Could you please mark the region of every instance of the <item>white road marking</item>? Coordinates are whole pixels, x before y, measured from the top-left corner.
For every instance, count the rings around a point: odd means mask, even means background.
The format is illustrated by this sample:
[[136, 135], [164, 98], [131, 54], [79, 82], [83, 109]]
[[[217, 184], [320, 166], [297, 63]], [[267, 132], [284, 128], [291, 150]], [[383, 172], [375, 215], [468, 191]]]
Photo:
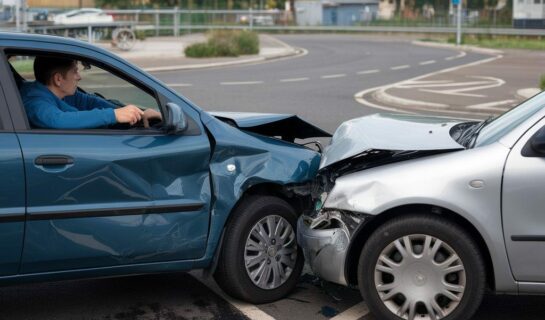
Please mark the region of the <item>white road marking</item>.
[[389, 69], [393, 70], [396, 70], [405, 69], [410, 67], [410, 65], [402, 65], [398, 66], [392, 67]]
[[[382, 86], [374, 87], [357, 92], [354, 96], [355, 100], [359, 103], [366, 106], [382, 110], [401, 112], [412, 114], [416, 113], [416, 112], [405, 110], [406, 109], [395, 108], [379, 105], [366, 100], [364, 96], [369, 93], [381, 89], [387, 89], [404, 84], [440, 74], [458, 70], [464, 68], [478, 65], [490, 62], [502, 58], [502, 55], [498, 55], [493, 57], [448, 68], [436, 71], [408, 79]], [[476, 116], [488, 116], [488, 113], [467, 112], [452, 110], [441, 110], [441, 112], [460, 115], [469, 115], [470, 119], [474, 118]]]
[[319, 77], [322, 79], [329, 79], [345, 77], [347, 75], [345, 74], [334, 74], [330, 75], [326, 75]]
[[192, 84], [184, 83], [176, 83], [172, 84], [167, 84], [167, 86], [172, 87], [188, 87], [192, 86]]
[[358, 304], [339, 314], [332, 318], [329, 319], [331, 320], [356, 320], [368, 314], [369, 310], [365, 302], [362, 302]]
[[483, 79], [488, 80], [485, 85], [473, 87], [457, 89], [443, 90], [421, 89], [418, 91], [435, 93], [440, 94], [460, 96], [475, 97], [480, 97], [484, 98], [488, 96], [481, 94], [477, 94], [465, 93], [465, 92], [485, 89], [497, 87], [501, 86], [506, 83], [504, 80], [497, 78], [493, 77], [477, 76], [473, 76], [473, 78]]
[[280, 82], [296, 82], [309, 80], [309, 78], [307, 77], [303, 77], [301, 78], [295, 78], [285, 79], [281, 79]]
[[260, 309], [256, 306], [248, 303], [233, 299], [224, 293], [211, 278], [206, 279], [198, 275], [193, 272], [190, 272], [194, 277], [196, 279], [220, 296], [247, 317], [252, 320], [275, 320], [275, 318], [266, 313]]
[[425, 61], [418, 63], [421, 65], [426, 65], [436, 63], [436, 61], [434, 60], [427, 60], [429, 61]]
[[447, 57], [444, 59], [448, 61], [464, 57], [466, 54], [467, 53], [463, 51], [459, 51], [461, 52], [458, 55], [454, 56]]
[[419, 84], [418, 82], [396, 86], [396, 88], [420, 88], [441, 87], [452, 87], [467, 86], [485, 84], [490, 84], [490, 82], [488, 81], [478, 81], [462, 82], [458, 82], [454, 83], [453, 81], [442, 82], [438, 81], [437, 83], [429, 82], [431, 83], [423, 84]]
[[388, 94], [385, 89], [380, 89], [375, 92], [375, 96], [380, 96], [380, 100], [387, 101], [385, 102], [396, 104], [407, 106], [420, 106], [432, 108], [448, 108], [449, 106], [445, 104], [435, 103], [410, 99], [402, 98]]
[[265, 83], [262, 81], [242, 81], [240, 82], [220, 82], [220, 85], [252, 85]]
[[466, 109], [475, 110], [475, 109], [480, 110], [486, 110], [503, 112], [508, 110], [511, 108], [503, 108], [498, 106], [509, 104], [512, 104], [516, 102], [516, 100], [507, 100], [491, 102], [472, 105], [466, 106]]
[[378, 69], [374, 69], [372, 70], [366, 70], [357, 72], [357, 74], [364, 75], [364, 74], [368, 74], [377, 73], [381, 71]]

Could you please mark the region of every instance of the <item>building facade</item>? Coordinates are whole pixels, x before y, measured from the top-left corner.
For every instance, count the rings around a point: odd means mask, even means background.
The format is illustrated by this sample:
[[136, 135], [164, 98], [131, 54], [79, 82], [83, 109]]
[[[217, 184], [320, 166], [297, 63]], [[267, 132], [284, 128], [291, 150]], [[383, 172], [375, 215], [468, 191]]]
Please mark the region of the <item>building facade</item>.
[[379, 0], [299, 0], [295, 2], [297, 15], [297, 21], [298, 25], [309, 26], [315, 25], [336, 26], [347, 26], [360, 25], [376, 19], [378, 14], [378, 6]]
[[513, 23], [514, 27], [519, 28], [541, 28], [545, 29], [545, 0], [513, 0]]

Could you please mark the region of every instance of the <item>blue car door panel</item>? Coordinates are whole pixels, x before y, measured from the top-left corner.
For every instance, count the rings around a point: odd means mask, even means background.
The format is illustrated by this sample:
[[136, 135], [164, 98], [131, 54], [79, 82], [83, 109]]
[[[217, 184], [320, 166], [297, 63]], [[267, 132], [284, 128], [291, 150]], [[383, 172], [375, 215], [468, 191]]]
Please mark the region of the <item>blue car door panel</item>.
[[23, 241], [25, 214], [25, 193], [23, 163], [20, 147], [15, 134], [11, 133], [0, 133], [0, 232], [0, 276], [16, 274], [18, 272]]
[[28, 218], [22, 272], [27, 273], [121, 265], [138, 263], [198, 258], [204, 254], [208, 230], [210, 193], [208, 162], [210, 154], [209, 142], [205, 135], [191, 136], [135, 134], [94, 134], [76, 133], [48, 134], [20, 133], [19, 137], [24, 155], [28, 186], [27, 192]]

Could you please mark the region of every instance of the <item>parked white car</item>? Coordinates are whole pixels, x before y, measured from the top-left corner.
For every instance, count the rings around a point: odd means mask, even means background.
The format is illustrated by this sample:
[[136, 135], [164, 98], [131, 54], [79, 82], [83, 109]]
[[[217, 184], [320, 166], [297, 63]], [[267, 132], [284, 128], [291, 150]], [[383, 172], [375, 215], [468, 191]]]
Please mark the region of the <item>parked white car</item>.
[[83, 8], [56, 15], [53, 19], [54, 24], [60, 24], [64, 25], [73, 24], [80, 24], [103, 23], [110, 23], [114, 21], [113, 16], [106, 13], [102, 9], [88, 8]]

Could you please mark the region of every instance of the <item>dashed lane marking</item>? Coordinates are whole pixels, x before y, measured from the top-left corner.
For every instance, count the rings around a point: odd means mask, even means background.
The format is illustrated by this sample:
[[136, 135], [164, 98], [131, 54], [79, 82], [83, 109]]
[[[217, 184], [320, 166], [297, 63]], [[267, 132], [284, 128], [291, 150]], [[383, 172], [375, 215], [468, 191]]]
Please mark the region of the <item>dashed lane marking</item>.
[[330, 319], [331, 320], [354, 320], [359, 319], [369, 313], [369, 310], [365, 302], [362, 302], [358, 304], [341, 313]]
[[167, 84], [167, 86], [172, 87], [189, 87], [193, 86], [192, 84], [184, 83], [176, 83], [172, 84]]
[[334, 74], [330, 75], [326, 75], [319, 77], [322, 79], [329, 79], [345, 77], [347, 75], [345, 74]]
[[448, 61], [464, 57], [465, 55], [466, 57], [466, 52], [462, 51], [460, 51], [460, 53], [458, 55], [454, 56], [447, 57], [444, 59]]
[[392, 70], [398, 70], [405, 69], [410, 67], [410, 65], [402, 65], [393, 67], [389, 68]]
[[189, 273], [193, 275], [193, 277], [202, 283], [207, 287], [213, 291], [238, 310], [251, 320], [275, 320], [275, 318], [266, 313], [254, 305], [234, 299], [225, 294], [212, 279], [211, 277], [207, 278], [204, 278], [192, 272]]
[[261, 81], [241, 81], [239, 82], [220, 82], [220, 85], [251, 85], [262, 84], [265, 82]]
[[296, 82], [309, 80], [309, 78], [307, 77], [303, 77], [301, 78], [295, 78], [285, 79], [281, 79], [280, 82]]
[[374, 69], [372, 70], [366, 70], [357, 72], [357, 74], [361, 75], [368, 74], [377, 73], [381, 71], [378, 69]]
[[418, 63], [421, 65], [427, 65], [436, 63], [436, 61], [434, 60], [427, 60], [429, 61], [425, 61]]

